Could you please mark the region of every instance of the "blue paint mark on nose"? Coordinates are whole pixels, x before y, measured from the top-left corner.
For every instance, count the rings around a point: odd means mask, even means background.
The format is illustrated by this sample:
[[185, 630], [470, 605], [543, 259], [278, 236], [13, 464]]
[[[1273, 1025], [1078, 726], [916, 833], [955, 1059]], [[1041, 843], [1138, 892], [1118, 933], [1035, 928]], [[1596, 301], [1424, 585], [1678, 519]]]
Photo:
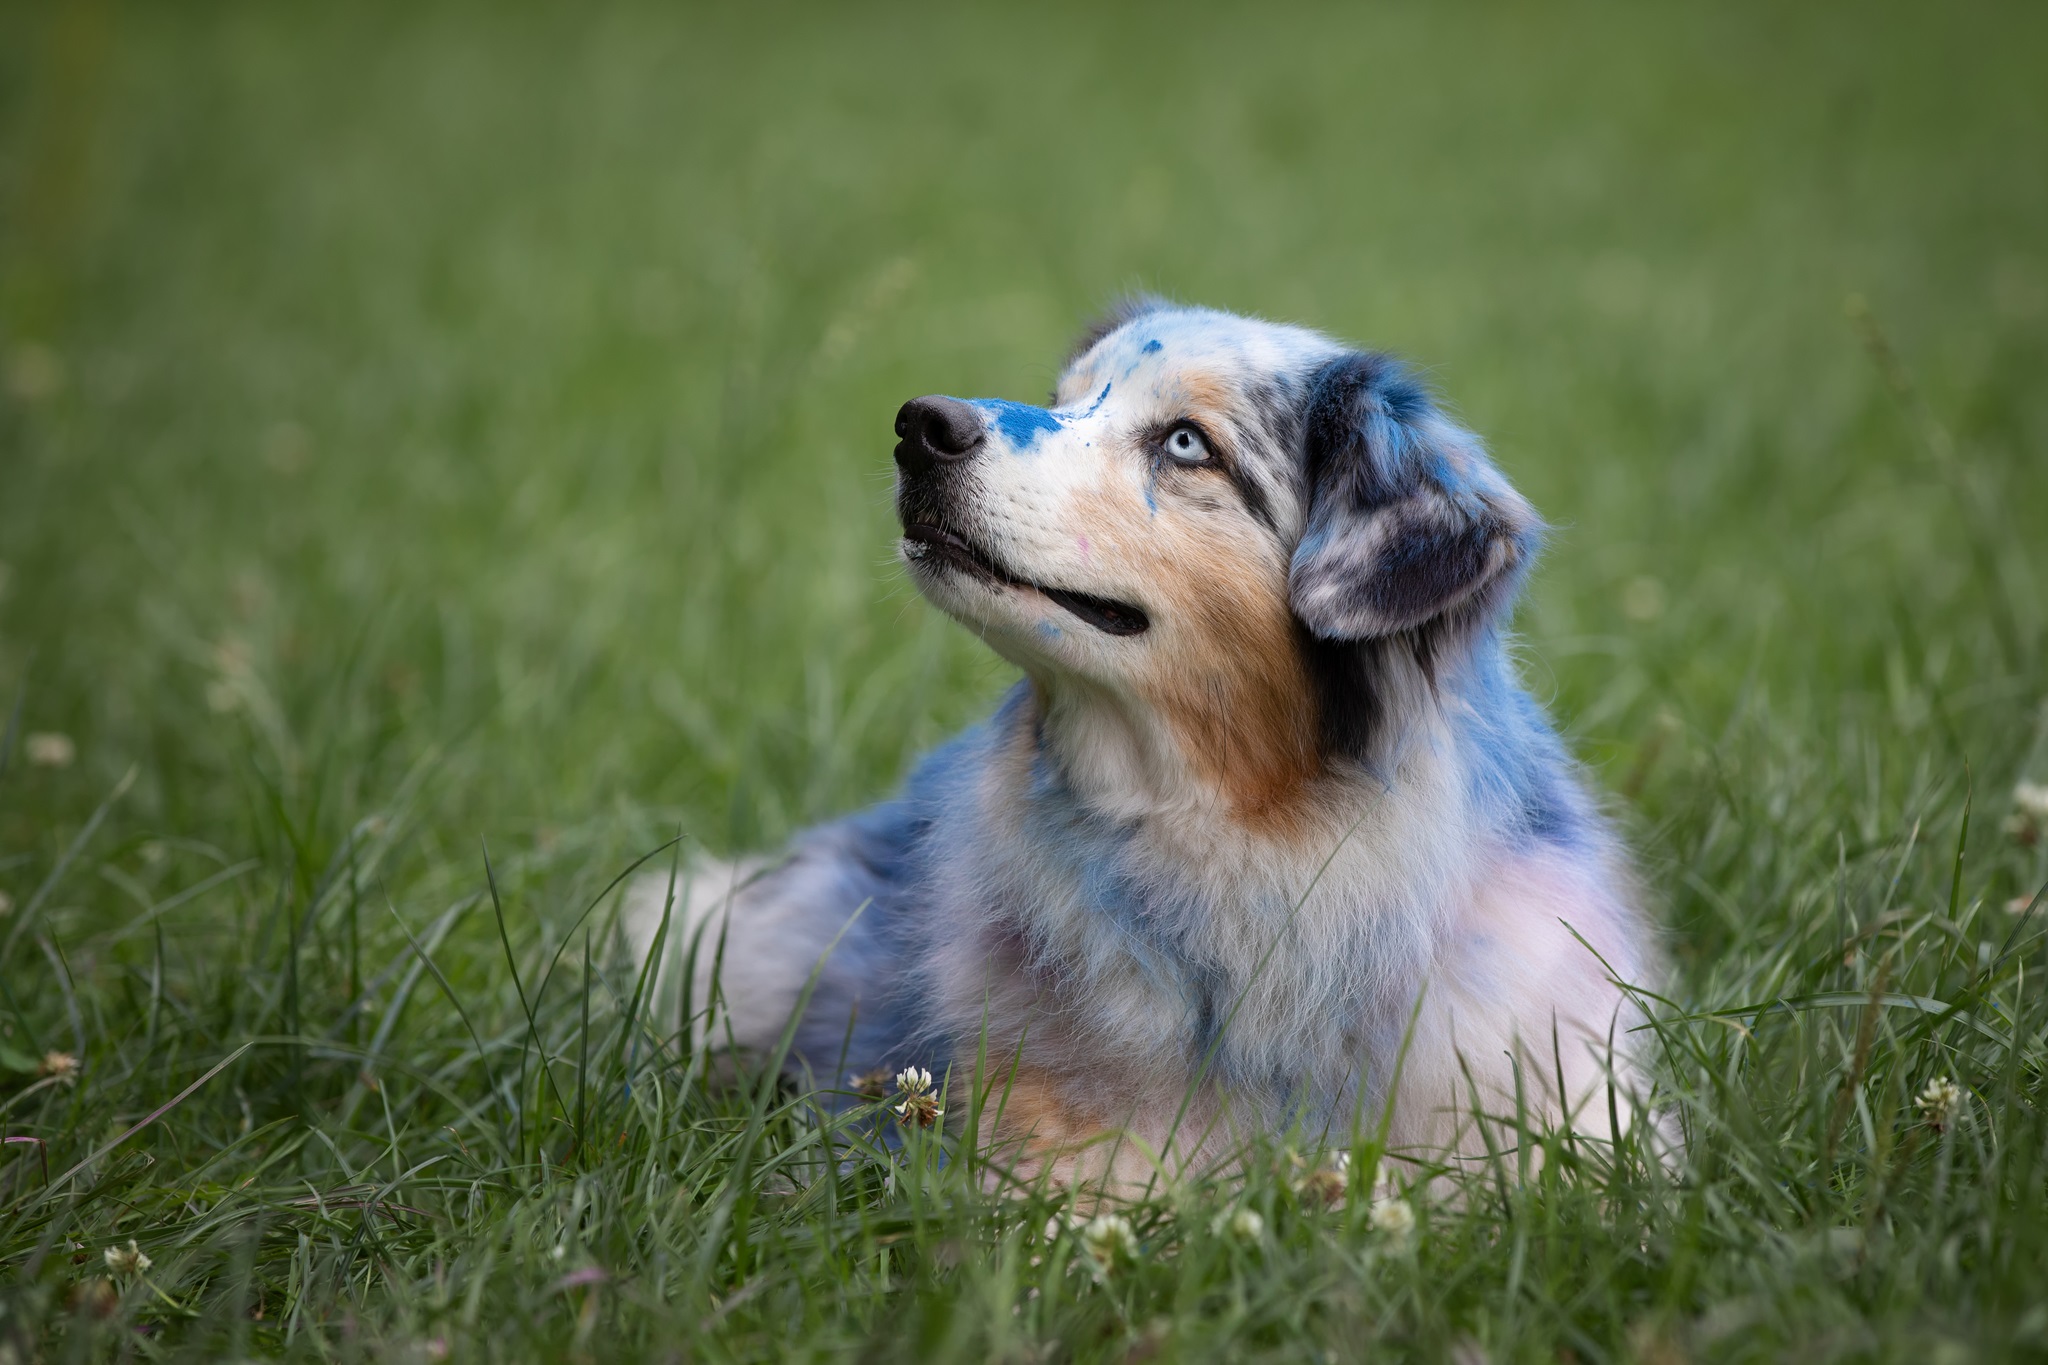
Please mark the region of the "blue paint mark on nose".
[[1059, 431], [1060, 423], [1051, 411], [1045, 408], [998, 399], [974, 400], [974, 405], [989, 415], [995, 427], [1012, 447], [1019, 450], [1029, 449], [1042, 435]]
[[1158, 339], [1151, 339], [1146, 343], [1142, 349], [1142, 353], [1146, 354], [1157, 353], [1163, 349], [1162, 344]]

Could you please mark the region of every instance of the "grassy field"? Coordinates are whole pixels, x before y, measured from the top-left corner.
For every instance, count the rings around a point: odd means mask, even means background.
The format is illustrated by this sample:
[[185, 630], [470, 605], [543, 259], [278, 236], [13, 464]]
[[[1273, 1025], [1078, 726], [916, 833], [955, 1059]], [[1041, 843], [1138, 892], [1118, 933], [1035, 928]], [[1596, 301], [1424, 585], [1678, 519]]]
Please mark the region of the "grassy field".
[[[0, 4], [0, 766], [0, 1359], [1231, 1359], [1964, 1361], [2048, 1357], [2048, 906], [2048, 848], [2013, 793], [2048, 774], [2048, 19], [2041, 6], [1395, 6], [1021, 10], [271, 5]], [[1520, 618], [1526, 672], [1626, 818], [1679, 965], [1659, 1080], [1689, 1142], [1673, 1173], [1540, 1134], [1402, 1235], [1374, 1223], [1366, 1141], [1341, 1208], [1321, 1208], [1284, 1145], [1253, 1154], [1244, 1184], [1177, 1187], [1131, 1211], [1136, 1251], [1100, 1262], [1051, 1197], [993, 1201], [930, 1139], [823, 1161], [831, 1137], [801, 1095], [714, 1085], [610, 944], [608, 882], [652, 849], [749, 849], [886, 792], [913, 755], [988, 706], [1008, 671], [914, 596], [890, 563], [889, 418], [925, 391], [1037, 398], [1079, 322], [1129, 287], [1302, 321], [1412, 357], [1559, 530]], [[1915, 1100], [1941, 1076], [1962, 1092], [1938, 1123]]]

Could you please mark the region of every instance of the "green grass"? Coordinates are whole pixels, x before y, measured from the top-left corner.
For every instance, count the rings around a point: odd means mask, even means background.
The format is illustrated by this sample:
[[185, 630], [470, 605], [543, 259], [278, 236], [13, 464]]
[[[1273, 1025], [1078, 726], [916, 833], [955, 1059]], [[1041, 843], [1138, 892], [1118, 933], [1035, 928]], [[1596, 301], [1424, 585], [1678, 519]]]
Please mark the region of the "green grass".
[[[2007, 829], [2016, 781], [2048, 779], [2048, 25], [2041, 7], [1425, 6], [1040, 13], [749, 6], [740, 17], [644, 9], [63, 3], [0, 6], [0, 706], [17, 703], [0, 803], [0, 1362], [120, 1358], [483, 1359], [931, 1359], [1984, 1360], [2048, 1355], [2047, 914], [2011, 910], [2048, 881], [2048, 849]], [[680, 832], [690, 850], [752, 848], [886, 792], [912, 756], [990, 704], [1007, 670], [911, 594], [889, 562], [888, 420], [903, 397], [930, 391], [1036, 397], [1085, 315], [1131, 286], [1315, 324], [1414, 357], [1560, 530], [1521, 617], [1526, 671], [1625, 816], [1679, 968], [1660, 1081], [1690, 1143], [1675, 1173], [1549, 1137], [1540, 1174], [1512, 1155], [1421, 1215], [1406, 1246], [1372, 1228], [1361, 1189], [1337, 1212], [1303, 1208], [1285, 1150], [1255, 1152], [1244, 1184], [1175, 1188], [1133, 1211], [1140, 1255], [1099, 1272], [1046, 1196], [993, 1201], [929, 1140], [824, 1159], [826, 1133], [800, 1095], [712, 1084], [609, 943], [610, 879]], [[1913, 1104], [1942, 1074], [1968, 1095], [1941, 1132]], [[106, 1283], [102, 1250], [134, 1238], [153, 1267]], [[1239, 1207], [1264, 1216], [1256, 1240], [1213, 1226]], [[71, 1082], [35, 1076], [50, 1051], [81, 1059]]]

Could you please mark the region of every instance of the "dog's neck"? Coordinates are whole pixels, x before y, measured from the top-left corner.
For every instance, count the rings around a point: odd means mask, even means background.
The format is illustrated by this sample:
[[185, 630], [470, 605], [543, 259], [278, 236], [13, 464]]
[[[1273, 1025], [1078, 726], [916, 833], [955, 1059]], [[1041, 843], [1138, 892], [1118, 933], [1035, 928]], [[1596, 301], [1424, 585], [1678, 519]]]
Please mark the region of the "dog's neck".
[[1195, 766], [1176, 732], [1144, 698], [1074, 677], [1033, 678], [1034, 711], [1039, 742], [1082, 807], [1119, 825], [1166, 816], [1224, 812], [1221, 794], [1195, 777]]
[[[1118, 825], [1149, 824], [1288, 845], [1321, 838], [1356, 819], [1366, 805], [1384, 798], [1393, 774], [1409, 762], [1417, 745], [1442, 744], [1448, 717], [1434, 677], [1406, 648], [1355, 647], [1373, 658], [1338, 676], [1312, 676], [1311, 655], [1287, 640], [1269, 654], [1277, 663], [1176, 680], [1173, 688], [1114, 686], [1067, 674], [1031, 673], [1034, 743], [1056, 766], [1064, 785], [1083, 808]], [[1332, 705], [1372, 716], [1372, 723], [1335, 736], [1326, 716]]]

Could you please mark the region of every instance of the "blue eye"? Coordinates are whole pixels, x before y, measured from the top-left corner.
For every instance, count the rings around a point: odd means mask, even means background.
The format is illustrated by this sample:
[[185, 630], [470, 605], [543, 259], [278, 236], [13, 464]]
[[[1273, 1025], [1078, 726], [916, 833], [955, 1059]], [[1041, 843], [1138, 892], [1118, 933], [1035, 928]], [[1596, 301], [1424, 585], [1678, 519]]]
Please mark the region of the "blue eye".
[[1198, 465], [1206, 463], [1211, 459], [1211, 452], [1201, 433], [1191, 425], [1182, 425], [1174, 428], [1163, 440], [1162, 447], [1165, 454], [1176, 462], [1189, 465]]

